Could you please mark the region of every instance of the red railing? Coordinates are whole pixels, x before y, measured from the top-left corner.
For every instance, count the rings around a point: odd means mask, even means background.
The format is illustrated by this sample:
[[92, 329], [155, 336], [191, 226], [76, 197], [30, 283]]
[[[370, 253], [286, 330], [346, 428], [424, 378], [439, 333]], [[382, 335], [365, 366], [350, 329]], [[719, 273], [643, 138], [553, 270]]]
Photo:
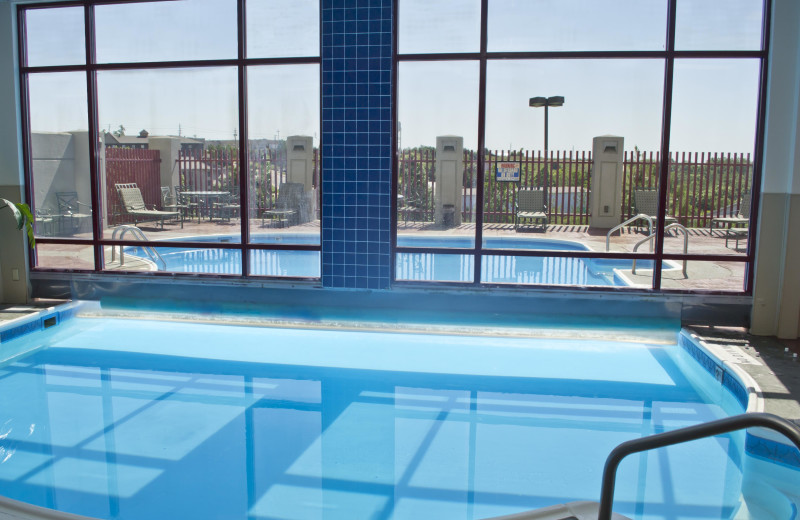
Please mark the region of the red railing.
[[[513, 223], [517, 190], [548, 187], [548, 219], [552, 224], [589, 225], [592, 157], [589, 151], [571, 152], [551, 151], [546, 170], [543, 153], [536, 151], [488, 151], [485, 171], [484, 198], [484, 221], [487, 225]], [[671, 160], [668, 187], [668, 212], [688, 227], [707, 227], [713, 217], [735, 214], [742, 198], [748, 194], [752, 180], [752, 166], [749, 154], [674, 153]], [[434, 220], [435, 149], [430, 148], [404, 150], [399, 154], [398, 175], [398, 208], [405, 208], [397, 218], [424, 222]], [[633, 191], [640, 189], [657, 189], [660, 169], [660, 153], [629, 151], [623, 155], [622, 218], [627, 220], [633, 213]], [[475, 212], [477, 157], [474, 151], [464, 151], [462, 222], [475, 222]], [[502, 161], [519, 161], [521, 166], [519, 183], [496, 182], [494, 175], [496, 164]]]
[[107, 209], [107, 220], [110, 227], [124, 223], [124, 213], [114, 184], [125, 183], [136, 183], [141, 191], [144, 202], [149, 207], [153, 206], [161, 207], [160, 178], [160, 155], [158, 150], [142, 149], [110, 148], [106, 148], [105, 158]]
[[[211, 149], [200, 152], [181, 152], [177, 161], [180, 186], [184, 191], [227, 191], [235, 194], [239, 193], [239, 172], [238, 149], [229, 149], [215, 150]], [[251, 215], [260, 215], [262, 211], [273, 207], [279, 185], [287, 181], [287, 163], [285, 150], [276, 150], [269, 149], [251, 152], [248, 159], [248, 177]], [[319, 184], [319, 170], [318, 149], [313, 151], [313, 184], [316, 188]]]
[[[486, 157], [484, 192], [484, 222], [488, 225], [513, 223], [517, 189], [548, 187], [548, 218], [552, 224], [588, 225], [592, 160], [591, 151], [551, 151], [546, 170], [544, 156], [540, 151], [488, 151]], [[688, 227], [707, 227], [713, 217], [735, 215], [741, 200], [752, 188], [752, 167], [750, 154], [686, 153], [672, 153], [668, 181], [667, 212]], [[398, 166], [398, 207], [402, 209], [398, 219], [425, 222], [434, 221], [435, 148], [419, 148], [400, 151]], [[160, 205], [159, 153], [155, 150], [117, 149], [107, 148], [106, 153], [107, 185], [109, 205], [109, 224], [118, 224], [119, 208], [114, 183], [135, 182], [141, 187], [146, 204]], [[189, 191], [227, 191], [238, 194], [238, 153], [236, 149], [209, 150], [199, 152], [182, 152], [177, 160], [180, 187]], [[273, 206], [279, 185], [286, 181], [286, 151], [269, 149], [250, 153], [248, 175], [251, 214], [256, 215]], [[630, 218], [633, 211], [633, 192], [638, 189], [657, 189], [661, 155], [657, 152], [629, 151], [624, 154], [622, 188], [622, 219]], [[477, 186], [477, 152], [466, 150], [463, 156], [463, 179], [462, 222], [475, 222]], [[502, 161], [518, 161], [521, 165], [520, 183], [497, 182], [494, 175], [496, 163]], [[319, 186], [319, 150], [313, 150], [314, 186]]]

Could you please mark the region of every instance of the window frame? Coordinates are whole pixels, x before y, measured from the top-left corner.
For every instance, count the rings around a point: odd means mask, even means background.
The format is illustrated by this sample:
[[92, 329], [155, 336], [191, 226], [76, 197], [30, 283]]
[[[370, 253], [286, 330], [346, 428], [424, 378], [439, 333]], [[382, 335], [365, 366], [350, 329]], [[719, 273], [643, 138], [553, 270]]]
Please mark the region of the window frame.
[[[759, 50], [676, 50], [676, 21], [678, 0], [667, 0], [665, 49], [640, 51], [558, 51], [502, 52], [488, 51], [488, 30], [489, 0], [481, 0], [480, 52], [404, 54], [398, 52], [399, 5], [403, 0], [393, 0], [396, 15], [394, 22], [395, 53], [393, 63], [393, 74], [396, 79], [401, 62], [479, 60], [478, 144], [476, 172], [475, 231], [473, 248], [433, 248], [397, 246], [397, 200], [399, 173], [397, 138], [398, 112], [398, 80], [393, 83], [393, 97], [396, 101], [393, 107], [393, 174], [392, 280], [394, 285], [424, 287], [439, 286], [504, 289], [508, 288], [535, 289], [541, 288], [562, 290], [575, 289], [609, 292], [732, 295], [752, 296], [753, 292], [756, 234], [763, 159], [771, 11], [771, 0], [762, 0], [761, 46]], [[659, 169], [659, 186], [667, 187], [670, 173], [670, 137], [675, 59], [758, 59], [759, 73], [753, 168], [751, 219], [745, 254], [725, 255], [668, 253], [664, 251], [664, 226], [657, 226], [654, 251], [650, 253], [583, 252], [491, 249], [483, 247], [484, 208], [486, 103], [487, 63], [491, 60], [605, 59], [628, 59], [659, 58], [665, 62]], [[653, 261], [652, 286], [648, 289], [637, 288], [539, 284], [481, 283], [481, 265], [483, 256], [560, 257], [614, 259], [640, 259]], [[662, 287], [662, 265], [664, 260], [695, 262], [699, 261], [712, 262], [717, 261], [745, 263], [744, 285], [741, 291], [668, 289]], [[418, 281], [398, 280], [396, 270], [398, 253], [414, 253], [472, 255], [474, 267], [473, 280], [469, 282]], [[658, 222], [664, 222], [669, 189], [659, 189]]]
[[[88, 121], [89, 143], [98, 143], [100, 138], [98, 116], [97, 72], [226, 67], [234, 67], [237, 71], [238, 132], [240, 143], [237, 159], [239, 165], [247, 165], [249, 149], [247, 99], [247, 70], [252, 66], [313, 64], [319, 68], [320, 100], [322, 91], [321, 6], [317, 29], [320, 35], [320, 50], [316, 56], [265, 58], [247, 58], [247, 45], [246, 0], [236, 0], [237, 40], [237, 57], [229, 59], [213, 59], [143, 62], [97, 63], [95, 55], [95, 7], [131, 3], [124, 0], [69, 0], [63, 2], [55, 1], [32, 4], [20, 4], [16, 5], [21, 113], [22, 147], [25, 176], [25, 200], [33, 200], [34, 187], [28, 79], [31, 74], [58, 72], [84, 72], [87, 79]], [[183, 277], [211, 279], [244, 279], [320, 283], [322, 268], [321, 239], [319, 245], [263, 244], [251, 243], [249, 218], [240, 218], [240, 242], [215, 242], [212, 247], [208, 242], [185, 240], [157, 240], [137, 241], [104, 239], [101, 214], [106, 210], [101, 203], [99, 161], [98, 146], [89, 146], [90, 169], [91, 207], [103, 209], [92, 211], [92, 239], [84, 239], [36, 236], [37, 244], [76, 245], [93, 246], [94, 268], [90, 270], [75, 268], [45, 268], [36, 265], [36, 253], [29, 255], [31, 272], [46, 272], [108, 274], [132, 274], [159, 277]], [[240, 251], [242, 274], [190, 273], [163, 271], [110, 271], [104, 268], [104, 247], [109, 246], [181, 247]], [[85, 63], [76, 65], [28, 66], [26, 52], [26, 30], [25, 15], [27, 11], [81, 6], [84, 10], [84, 40], [86, 56]], [[319, 253], [320, 276], [271, 276], [250, 274], [250, 251], [311, 251]], [[239, 175], [240, 200], [249, 200], [249, 169], [246, 175]], [[321, 210], [322, 192], [322, 172], [320, 163], [320, 182], [317, 188], [317, 202]], [[137, 0], [138, 3], [160, 2], [169, 0]], [[248, 205], [242, 205], [243, 211], [249, 211]]]

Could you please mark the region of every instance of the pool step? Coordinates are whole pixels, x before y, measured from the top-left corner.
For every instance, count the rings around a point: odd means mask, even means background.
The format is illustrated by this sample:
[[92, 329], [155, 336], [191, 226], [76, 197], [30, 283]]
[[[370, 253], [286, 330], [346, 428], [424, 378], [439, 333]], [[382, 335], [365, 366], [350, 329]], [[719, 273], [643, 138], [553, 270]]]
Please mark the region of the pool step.
[[98, 520], [93, 518], [58, 511], [33, 505], [23, 502], [0, 496], [0, 520]]
[[[576, 501], [564, 504], [556, 505], [525, 512], [497, 517], [493, 517], [485, 520], [596, 520], [598, 514], [599, 506], [599, 502], [583, 501]], [[627, 517], [613, 513], [612, 520], [631, 520]]]

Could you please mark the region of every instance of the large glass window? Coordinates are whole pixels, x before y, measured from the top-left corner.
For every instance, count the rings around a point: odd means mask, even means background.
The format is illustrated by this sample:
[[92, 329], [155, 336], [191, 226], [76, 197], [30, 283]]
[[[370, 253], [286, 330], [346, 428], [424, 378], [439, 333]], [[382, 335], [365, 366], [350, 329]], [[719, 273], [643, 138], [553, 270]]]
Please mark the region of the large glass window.
[[[440, 15], [443, 32], [425, 31], [427, 12], [413, 0], [400, 0], [398, 38], [397, 204], [396, 281], [470, 282], [479, 284], [609, 286], [639, 289], [745, 291], [752, 206], [757, 184], [758, 110], [761, 88], [763, 5], [758, 0], [737, 0], [722, 8], [693, 0], [619, 0], [601, 3], [579, 0], [533, 2], [492, 0], [481, 24], [481, 13], [469, 11], [470, 2]], [[452, 161], [446, 150], [421, 135], [449, 126], [446, 137], [456, 145]], [[480, 32], [444, 37], [452, 24], [486, 26], [486, 40], [475, 39]], [[457, 202], [443, 207], [438, 198], [452, 191]], [[470, 66], [474, 71], [467, 81], [457, 70]], [[460, 254], [448, 254], [445, 248], [461, 248]], [[421, 18], [415, 29], [408, 26], [412, 19]], [[442, 53], [450, 53], [446, 61], [437, 61]], [[408, 238], [423, 235], [415, 244]]]
[[[146, 2], [90, 2], [76, 7], [52, 8], [21, 7], [26, 37], [22, 82], [26, 87], [30, 153], [28, 168], [40, 251], [37, 268], [157, 271], [227, 276], [319, 278], [319, 141], [320, 123], [319, 0], [280, 2], [257, 0], [182, 0]], [[238, 10], [245, 9], [247, 28], [238, 25]]]

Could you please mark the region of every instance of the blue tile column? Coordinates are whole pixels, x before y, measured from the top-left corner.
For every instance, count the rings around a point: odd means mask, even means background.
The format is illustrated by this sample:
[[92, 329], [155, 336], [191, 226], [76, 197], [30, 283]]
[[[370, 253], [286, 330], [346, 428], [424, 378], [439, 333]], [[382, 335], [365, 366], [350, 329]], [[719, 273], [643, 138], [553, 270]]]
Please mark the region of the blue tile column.
[[322, 0], [322, 243], [322, 282], [324, 287], [337, 288], [387, 289], [391, 282], [391, 195], [392, 191], [391, 140], [392, 0]]

